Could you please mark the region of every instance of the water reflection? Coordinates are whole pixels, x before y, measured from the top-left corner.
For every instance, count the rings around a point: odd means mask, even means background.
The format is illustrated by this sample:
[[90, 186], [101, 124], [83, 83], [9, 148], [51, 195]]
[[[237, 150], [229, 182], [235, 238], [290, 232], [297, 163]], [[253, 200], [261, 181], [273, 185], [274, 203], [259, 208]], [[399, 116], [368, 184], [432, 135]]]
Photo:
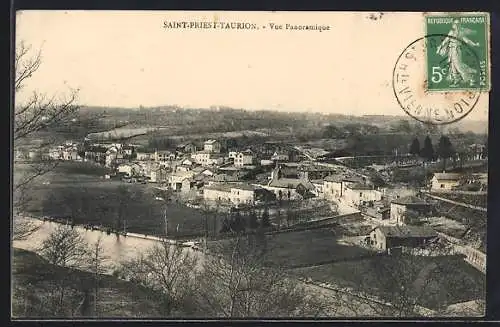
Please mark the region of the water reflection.
[[[159, 241], [148, 239], [144, 239], [136, 237], [111, 234], [107, 234], [106, 232], [97, 230], [87, 230], [80, 226], [73, 226], [83, 237], [89, 245], [95, 244], [100, 238], [103, 251], [103, 257], [105, 257], [103, 264], [107, 269], [110, 274], [116, 265], [124, 260], [131, 259], [144, 252]], [[42, 243], [60, 224], [55, 222], [47, 221], [43, 221], [35, 220], [40, 227], [35, 233], [31, 235], [25, 240], [17, 240], [12, 242], [14, 247], [36, 252], [40, 249]], [[200, 252], [196, 251], [189, 247], [184, 247], [185, 251], [189, 251], [199, 256]]]

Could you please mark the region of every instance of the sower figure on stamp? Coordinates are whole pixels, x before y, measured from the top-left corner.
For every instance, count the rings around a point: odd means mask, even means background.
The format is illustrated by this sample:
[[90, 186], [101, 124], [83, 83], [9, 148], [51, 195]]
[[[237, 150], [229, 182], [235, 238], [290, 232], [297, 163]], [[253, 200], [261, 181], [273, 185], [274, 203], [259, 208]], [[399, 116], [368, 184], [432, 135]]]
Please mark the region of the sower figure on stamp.
[[474, 80], [474, 76], [477, 72], [477, 70], [470, 67], [462, 61], [462, 50], [463, 42], [471, 46], [478, 47], [480, 44], [469, 39], [467, 36], [473, 33], [475, 31], [459, 26], [459, 20], [455, 20], [447, 37], [445, 38], [437, 49], [436, 53], [441, 56], [447, 56], [447, 60], [449, 64], [449, 68], [447, 76], [447, 80], [451, 83], [451, 87], [457, 86], [460, 81], [471, 84], [473, 87]]

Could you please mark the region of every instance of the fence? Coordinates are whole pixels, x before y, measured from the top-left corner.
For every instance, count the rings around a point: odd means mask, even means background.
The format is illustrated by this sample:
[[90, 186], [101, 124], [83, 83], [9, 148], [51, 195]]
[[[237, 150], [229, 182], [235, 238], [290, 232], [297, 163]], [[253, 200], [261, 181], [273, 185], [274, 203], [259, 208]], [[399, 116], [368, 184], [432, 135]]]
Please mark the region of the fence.
[[478, 250], [466, 245], [462, 245], [463, 241], [448, 235], [438, 232], [437, 234], [442, 237], [449, 241], [453, 246], [454, 252], [461, 254], [465, 256], [465, 261], [472, 265], [475, 268], [484, 273], [486, 273], [486, 254], [485, 254]]

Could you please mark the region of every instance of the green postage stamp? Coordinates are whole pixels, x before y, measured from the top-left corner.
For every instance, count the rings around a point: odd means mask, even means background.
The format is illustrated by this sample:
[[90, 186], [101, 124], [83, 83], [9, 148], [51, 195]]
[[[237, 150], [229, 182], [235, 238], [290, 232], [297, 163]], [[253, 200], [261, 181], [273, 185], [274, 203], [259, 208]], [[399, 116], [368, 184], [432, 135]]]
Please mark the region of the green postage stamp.
[[427, 91], [475, 90], [489, 91], [490, 87], [489, 36], [489, 13], [451, 13], [447, 15], [429, 15], [425, 17], [426, 29], [426, 35], [438, 36], [439, 42], [435, 42], [426, 46]]

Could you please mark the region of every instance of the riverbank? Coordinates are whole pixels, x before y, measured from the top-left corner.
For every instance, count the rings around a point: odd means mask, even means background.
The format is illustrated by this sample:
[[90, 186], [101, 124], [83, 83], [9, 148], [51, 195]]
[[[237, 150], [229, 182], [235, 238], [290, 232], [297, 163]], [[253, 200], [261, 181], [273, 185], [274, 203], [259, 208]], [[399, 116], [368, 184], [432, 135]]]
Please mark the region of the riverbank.
[[49, 294], [54, 287], [56, 274], [50, 273], [58, 270], [57, 276], [64, 275], [69, 277], [65, 289], [67, 295], [64, 316], [69, 317], [128, 317], [132, 318], [159, 317], [158, 304], [154, 302], [155, 294], [139, 285], [124, 281], [110, 275], [99, 275], [100, 287], [97, 313], [95, 310], [94, 303], [93, 288], [95, 284], [95, 276], [91, 273], [73, 269], [67, 269], [53, 266], [35, 253], [23, 249], [13, 248], [12, 253], [12, 316], [16, 318], [48, 318], [53, 317], [53, 308]]

